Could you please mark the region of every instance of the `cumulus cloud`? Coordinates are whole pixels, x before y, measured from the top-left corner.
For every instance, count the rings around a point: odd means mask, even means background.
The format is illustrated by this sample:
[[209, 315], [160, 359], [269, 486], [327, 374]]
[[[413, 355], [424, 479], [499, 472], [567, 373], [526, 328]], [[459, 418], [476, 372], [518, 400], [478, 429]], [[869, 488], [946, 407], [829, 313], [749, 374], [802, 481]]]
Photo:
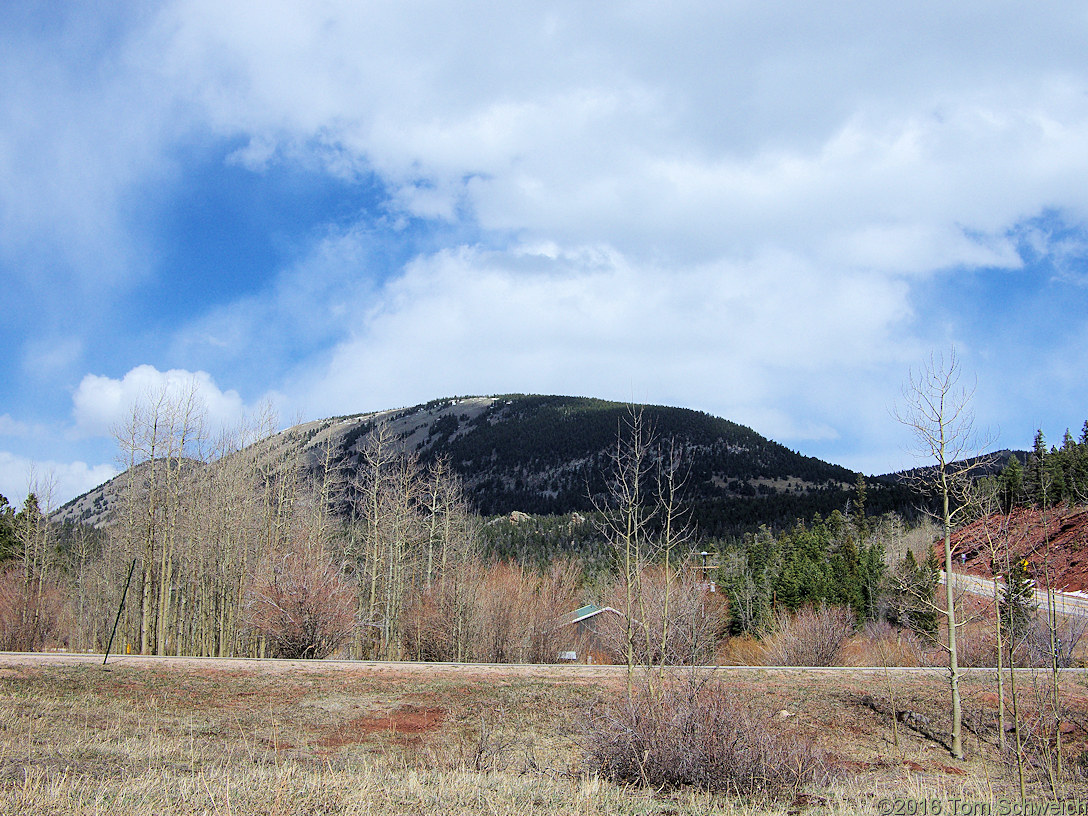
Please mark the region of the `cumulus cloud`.
[[660, 270], [634, 263], [612, 248], [529, 245], [502, 252], [463, 248], [418, 260], [360, 315], [353, 337], [339, 344], [323, 368], [289, 387], [311, 415], [352, 412], [458, 393], [559, 392], [695, 406], [756, 425], [763, 432], [785, 439], [833, 439], [854, 414], [837, 410], [852, 395], [859, 413], [873, 402], [853, 373], [859, 366], [884, 367], [914, 350], [904, 332], [911, 313], [904, 299], [905, 285], [897, 280], [837, 274], [808, 265], [804, 259], [782, 255], [762, 257], [744, 264], [721, 261], [660, 275]]
[[77, 433], [84, 436], [107, 436], [115, 428], [121, 426], [131, 415], [134, 405], [140, 401], [157, 400], [162, 396], [168, 401], [184, 400], [191, 392], [197, 396], [212, 427], [228, 426], [242, 419], [245, 409], [242, 399], [236, 391], [220, 389], [207, 372], [173, 369], [163, 372], [150, 365], [141, 365], [132, 369], [120, 379], [91, 374], [85, 375], [73, 395], [73, 416]]
[[726, 255], [738, 261], [778, 248], [861, 269], [925, 272], [959, 266], [1016, 264], [1017, 257], [1003, 237], [1011, 225], [1052, 205], [1084, 212], [1088, 109], [1075, 4], [1034, 10], [1029, 27], [1014, 10], [970, 2], [951, 8], [849, 3], [830, 11], [692, 2], [663, 11], [642, 4], [587, 8], [578, 3], [501, 7], [470, 15], [458, 4], [419, 0], [382, 7], [330, 1], [317, 14], [309, 3], [175, 0], [150, 13], [107, 16], [70, 12], [57, 25], [69, 50], [11, 42], [0, 129], [4, 235], [41, 236], [45, 227], [68, 236], [58, 245], [115, 261], [85, 265], [99, 282], [111, 267], [139, 264], [121, 222], [134, 188], [169, 170], [174, 142], [196, 131], [243, 142], [227, 160], [259, 173], [273, 161], [319, 166], [345, 179], [377, 173], [390, 192], [390, 205], [426, 219], [457, 220], [467, 213], [483, 227], [570, 245], [605, 242], [630, 256], [704, 263]]

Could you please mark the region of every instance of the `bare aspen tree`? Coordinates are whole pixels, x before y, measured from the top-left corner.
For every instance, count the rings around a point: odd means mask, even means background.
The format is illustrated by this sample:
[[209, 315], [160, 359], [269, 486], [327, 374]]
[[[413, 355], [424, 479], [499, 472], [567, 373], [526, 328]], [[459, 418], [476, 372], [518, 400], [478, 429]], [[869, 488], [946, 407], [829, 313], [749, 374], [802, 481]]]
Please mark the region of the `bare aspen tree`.
[[296, 462], [261, 462], [259, 455], [242, 452], [244, 445], [268, 431], [245, 421], [235, 429], [223, 430], [209, 447], [202, 404], [192, 382], [183, 388], [168, 387], [135, 403], [128, 423], [115, 432], [126, 466], [121, 506], [110, 531], [110, 557], [115, 561], [136, 557], [141, 565], [136, 638], [139, 650], [158, 654], [183, 653], [223, 656], [256, 653], [256, 640], [245, 625], [242, 614], [251, 567], [266, 549], [269, 535], [280, 535], [297, 501]]
[[[670, 622], [674, 616], [670, 604], [673, 581], [674, 560], [682, 547], [690, 542], [690, 531], [685, 524], [679, 500], [679, 493], [684, 483], [681, 452], [675, 440], [669, 440], [668, 445], [659, 452], [657, 476], [657, 503], [661, 517], [661, 531], [658, 542], [663, 560], [664, 580], [659, 640], [657, 650], [660, 655], [659, 675], [663, 675], [665, 663], [670, 652]], [[698, 641], [701, 633], [694, 625], [695, 617], [690, 616], [691, 630], [687, 633], [693, 656], [701, 651]], [[708, 578], [704, 574], [701, 582], [697, 582], [696, 596], [701, 590]]]
[[[1009, 527], [1007, 514], [1001, 513], [1001, 503], [996, 486], [992, 484], [979, 484], [972, 488], [975, 504], [986, 521], [980, 527], [974, 543], [990, 556], [991, 573], [993, 580], [993, 597], [996, 620], [995, 627], [998, 699], [998, 729], [999, 745], [1003, 750], [1006, 744], [1005, 727], [1006, 706], [1004, 672], [1005, 627], [1003, 623], [1000, 587], [998, 580], [998, 570], [1003, 566], [1003, 573], [1008, 574]], [[991, 519], [998, 520], [998, 529], [991, 523]], [[1010, 665], [1012, 665], [1012, 652], [1010, 648]]]
[[442, 655], [441, 659], [461, 659], [465, 652], [470, 610], [468, 565], [475, 556], [476, 534], [474, 518], [468, 509], [460, 480], [444, 459], [438, 459], [427, 470], [420, 492], [420, 509], [425, 540], [415, 563], [415, 572], [408, 586], [414, 631], [411, 636], [414, 652], [419, 660], [425, 652], [431, 656]]
[[625, 660], [628, 693], [633, 694], [637, 644], [636, 618], [641, 570], [646, 558], [652, 510], [647, 505], [643, 490], [650, 467], [650, 441], [641, 411], [631, 408], [626, 418], [626, 427], [621, 426], [611, 458], [611, 477], [608, 496], [603, 500], [594, 500], [597, 510], [604, 519], [601, 531], [610, 545], [619, 571], [623, 590], [624, 638], [623, 648]]
[[147, 399], [134, 402], [127, 423], [114, 431], [125, 467], [124, 499], [126, 524], [123, 533], [133, 555], [139, 558], [141, 587], [139, 609], [138, 646], [140, 653], [148, 653], [150, 644], [153, 595], [155, 534], [156, 530], [157, 475], [159, 448], [159, 411], [166, 396], [164, 391], [154, 403]]
[[405, 596], [419, 563], [419, 547], [425, 537], [424, 524], [419, 509], [423, 486], [417, 458], [411, 454], [400, 457], [391, 470], [390, 495], [387, 504], [389, 531], [387, 537], [385, 601], [382, 622], [385, 659], [402, 659], [402, 622]]
[[366, 656], [370, 648], [367, 641], [380, 626], [377, 619], [381, 601], [380, 586], [384, 573], [383, 564], [386, 548], [384, 539], [387, 533], [384, 522], [389, 471], [395, 460], [394, 439], [386, 422], [379, 422], [367, 436], [362, 453], [362, 460], [353, 484], [356, 499], [353, 514], [353, 533], [348, 555], [354, 560], [357, 579], [357, 616], [358, 624], [351, 654], [357, 659]]
[[126, 534], [131, 543], [137, 545], [141, 566], [139, 646], [141, 653], [165, 653], [172, 609], [172, 587], [176, 542], [188, 472], [199, 459], [199, 450], [203, 437], [203, 405], [196, 392], [195, 382], [191, 381], [179, 390], [168, 385], [134, 404], [128, 424], [114, 432], [128, 467], [126, 481]]
[[[436, 577], [436, 565], [449, 557], [443, 547], [442, 530], [452, 531], [452, 505], [448, 516], [443, 520], [442, 506], [446, 501], [441, 484], [430, 487], [415, 455], [401, 452], [387, 424], [380, 421], [367, 436], [362, 453], [362, 461], [350, 491], [354, 498], [352, 529], [345, 553], [354, 565], [357, 578], [359, 631], [352, 649], [354, 655], [376, 654], [388, 659], [400, 658], [404, 644], [404, 611], [409, 594], [420, 592]], [[428, 514], [429, 505], [436, 511]]]
[[90, 591], [88, 577], [88, 569], [95, 549], [92, 539], [92, 532], [86, 525], [80, 524], [75, 527], [71, 548], [71, 556], [74, 561], [74, 591], [76, 599], [74, 643], [70, 645], [80, 652], [87, 649], [92, 639], [88, 632], [88, 611]]
[[436, 467], [431, 469], [430, 482], [436, 486], [432, 494], [440, 496], [438, 505], [429, 509], [432, 516], [437, 515], [438, 551], [433, 587], [437, 588], [444, 629], [444, 639], [451, 645], [450, 656], [459, 661], [465, 659], [469, 645], [472, 607], [470, 571], [476, 560], [479, 534], [479, 519], [470, 511], [460, 479], [451, 470]]
[[[1053, 582], [1050, 564], [1052, 557], [1052, 546], [1047, 506], [1043, 505], [1042, 527], [1044, 538], [1044, 556], [1042, 560], [1046, 599], [1046, 623], [1048, 639], [1048, 653], [1050, 673], [1050, 698], [1052, 729], [1052, 738], [1054, 742], [1053, 756], [1046, 756], [1046, 770], [1052, 794], [1056, 799], [1060, 797], [1062, 781], [1062, 736], [1061, 727], [1062, 713], [1059, 665], [1060, 654], [1056, 600], [1056, 589]], [[1049, 744], [1044, 741], [1044, 749], [1049, 749]]]
[[922, 488], [937, 495], [940, 502], [940, 522], [943, 529], [944, 571], [946, 576], [945, 609], [951, 704], [951, 755], [963, 759], [961, 698], [959, 686], [961, 675], [957, 649], [957, 628], [951, 538], [954, 522], [966, 506], [961, 500], [963, 489], [970, 479], [969, 468], [955, 463], [978, 451], [978, 445], [974, 432], [970, 402], [974, 390], [960, 386], [961, 370], [954, 348], [946, 355], [932, 355], [919, 371], [911, 373], [903, 392], [903, 405], [894, 413], [897, 419], [913, 432], [919, 454], [935, 463], [920, 478]]
[[49, 637], [56, 633], [57, 611], [49, 596], [55, 595], [52, 575], [57, 565], [53, 529], [48, 520], [53, 486], [51, 480], [41, 480], [31, 474], [28, 494], [21, 508], [13, 517], [13, 529], [16, 557], [19, 563], [19, 588], [15, 602], [18, 606], [14, 631], [6, 648], [33, 650], [41, 648]]
[[186, 488], [192, 483], [190, 462], [202, 462], [201, 447], [204, 434], [205, 409], [195, 390], [195, 384], [191, 383], [184, 391], [176, 396], [168, 409], [164, 477], [164, 512], [163, 539], [159, 572], [159, 590], [156, 635], [156, 652], [164, 655], [169, 651], [168, 634], [173, 637], [177, 631], [176, 599], [172, 592], [175, 573], [180, 523], [184, 507]]
[[136, 431], [141, 445], [142, 460], [145, 464], [146, 492], [143, 503], [142, 522], [143, 551], [140, 629], [140, 654], [146, 654], [150, 652], [154, 610], [153, 586], [154, 582], [154, 555], [158, 533], [158, 492], [160, 488], [157, 477], [159, 473], [161, 450], [160, 425], [164, 419], [161, 413], [165, 407], [166, 394], [165, 389], [148, 405], [149, 415], [140, 418], [145, 425]]
[[[119, 520], [115, 519], [109, 530], [110, 541], [114, 544], [110, 551], [120, 551], [122, 560], [139, 557], [141, 550], [141, 513], [142, 491], [139, 484], [140, 476], [135, 468], [143, 462], [140, 447], [140, 439], [142, 426], [140, 401], [132, 403], [127, 422], [113, 428], [113, 434], [118, 446], [118, 460], [122, 470], [120, 500], [123, 507]], [[138, 633], [134, 638], [130, 632], [127, 641], [128, 645], [137, 639]], [[117, 568], [116, 562], [112, 567]]]
[[196, 508], [195, 526], [199, 529], [190, 546], [190, 556], [194, 564], [192, 608], [198, 612], [200, 653], [214, 655], [257, 654], [252, 639], [247, 638], [243, 612], [249, 580], [256, 565], [272, 551], [263, 534], [267, 529], [266, 517], [276, 518], [283, 514], [278, 504], [266, 504], [267, 489], [252, 458], [240, 450], [247, 431], [241, 428], [221, 434], [217, 442], [213, 462], [201, 476], [201, 499]]
[[[634, 666], [658, 667], [658, 680], [674, 652], [672, 626], [677, 616], [672, 606], [674, 594], [678, 588], [676, 564], [686, 553], [680, 552], [689, 541], [678, 494], [683, 486], [681, 452], [673, 440], [664, 446], [656, 443], [640, 409], [631, 408], [617, 435], [616, 447], [612, 454], [609, 492], [605, 500], [594, 499], [595, 506], [603, 519], [600, 530], [610, 545], [619, 574], [623, 597], [620, 603], [624, 617], [623, 650], [627, 671], [628, 692], [633, 692]], [[664, 567], [662, 581], [650, 581], [650, 566], [659, 563]], [[650, 693], [654, 692], [655, 682], [648, 678]]]

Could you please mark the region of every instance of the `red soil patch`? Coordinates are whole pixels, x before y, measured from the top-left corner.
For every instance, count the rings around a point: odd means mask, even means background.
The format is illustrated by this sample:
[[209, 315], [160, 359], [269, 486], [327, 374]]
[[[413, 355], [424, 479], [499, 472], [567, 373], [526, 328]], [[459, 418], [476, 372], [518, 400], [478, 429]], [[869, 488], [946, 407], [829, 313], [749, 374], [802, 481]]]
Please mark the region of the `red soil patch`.
[[442, 724], [446, 712], [439, 708], [423, 708], [409, 705], [381, 714], [371, 714], [351, 719], [335, 727], [333, 733], [317, 742], [319, 746], [332, 748], [364, 742], [370, 735], [380, 733], [390, 733], [397, 737], [412, 737], [437, 728]]
[[1044, 560], [1058, 590], [1073, 591], [1088, 589], [1088, 507], [1059, 507], [1046, 509], [1019, 509], [1007, 516], [994, 515], [976, 521], [957, 531], [952, 537], [953, 551], [958, 556], [966, 555], [965, 571], [989, 578], [992, 574], [988, 542], [1000, 543], [1002, 553], [1007, 542], [1011, 560], [1028, 560], [1030, 574], [1042, 577]]

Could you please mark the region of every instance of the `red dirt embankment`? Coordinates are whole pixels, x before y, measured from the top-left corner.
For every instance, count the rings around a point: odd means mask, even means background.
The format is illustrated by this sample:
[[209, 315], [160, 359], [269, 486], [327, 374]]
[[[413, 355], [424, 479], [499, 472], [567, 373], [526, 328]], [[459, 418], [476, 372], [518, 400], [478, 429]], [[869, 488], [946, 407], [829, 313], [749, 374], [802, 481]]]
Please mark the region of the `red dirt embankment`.
[[1056, 589], [1066, 591], [1088, 590], [1088, 506], [1039, 509], [1017, 509], [1007, 516], [995, 515], [980, 519], [956, 531], [952, 539], [953, 551], [958, 557], [966, 555], [964, 566], [967, 572], [991, 578], [994, 572], [991, 551], [998, 553], [997, 573], [1003, 572], [1006, 546], [1010, 561], [1027, 560], [1031, 575], [1040, 580], [1047, 569]]

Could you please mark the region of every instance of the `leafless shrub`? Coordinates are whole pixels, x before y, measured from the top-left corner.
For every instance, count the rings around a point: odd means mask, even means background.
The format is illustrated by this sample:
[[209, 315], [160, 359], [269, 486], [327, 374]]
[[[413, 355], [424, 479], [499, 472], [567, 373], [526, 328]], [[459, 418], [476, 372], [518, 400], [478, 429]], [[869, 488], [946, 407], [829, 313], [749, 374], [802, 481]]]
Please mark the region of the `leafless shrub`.
[[898, 628], [885, 621], [868, 621], [860, 633], [846, 644], [839, 656], [843, 665], [864, 666], [913, 667], [927, 665], [929, 661], [926, 646], [911, 630]]
[[504, 718], [505, 712], [501, 710], [490, 714], [481, 714], [474, 736], [464, 736], [460, 748], [461, 766], [479, 773], [506, 769], [511, 761], [512, 749], [520, 742], [514, 735], [502, 729], [500, 725]]
[[778, 613], [773, 634], [766, 640], [768, 664], [790, 666], [837, 666], [840, 650], [854, 631], [854, 616], [849, 608], [822, 604], [818, 607], [806, 607], [791, 615], [784, 611]]
[[1088, 627], [1088, 618], [1073, 616], [1056, 616], [1052, 640], [1051, 625], [1045, 617], [1039, 615], [1025, 636], [1029, 664], [1033, 666], [1050, 666], [1053, 658], [1058, 668], [1068, 668], [1074, 666], [1076, 661], [1074, 655]]
[[658, 788], [690, 786], [712, 791], [780, 797], [792, 794], [807, 783], [827, 779], [827, 758], [808, 741], [776, 724], [770, 713], [755, 709], [717, 682], [706, 682], [693, 675], [653, 688], [646, 685], [607, 703], [590, 718], [586, 736], [586, 751], [593, 771], [610, 780]]
[[[1017, 740], [1007, 740], [1004, 753], [1005, 765], [1010, 772], [1022, 770], [1030, 785], [1048, 785], [1057, 771], [1059, 752], [1053, 734], [1053, 711], [1048, 707], [1047, 690], [1040, 678], [1032, 673], [1023, 703], [1018, 708], [1019, 720], [1018, 724], [1019, 732]], [[1075, 758], [1073, 771], [1074, 779], [1077, 773]]]
[[766, 648], [762, 641], [750, 635], [742, 635], [728, 638], [720, 648], [717, 657], [718, 665], [741, 666], [761, 666], [766, 664]]
[[354, 592], [319, 546], [306, 543], [297, 548], [277, 554], [263, 571], [255, 577], [250, 590], [247, 611], [249, 625], [267, 640], [271, 656], [294, 659], [321, 659], [331, 654], [350, 637], [355, 628], [354, 607]]
[[568, 645], [568, 635], [557, 624], [577, 606], [581, 566], [572, 560], [558, 560], [545, 573], [508, 562], [500, 562], [488, 565], [467, 563], [429, 588], [408, 596], [405, 602], [403, 638], [404, 653], [421, 660], [467, 660], [492, 663], [556, 663], [561, 648]]
[[469, 621], [471, 608], [466, 587], [475, 587], [478, 568], [474, 565], [465, 565], [457, 579], [444, 580], [418, 594], [410, 596], [405, 602], [404, 653], [416, 660], [427, 661], [458, 661], [464, 658], [465, 630]]
[[984, 621], [966, 621], [959, 632], [957, 645], [959, 665], [963, 667], [976, 668], [985, 668], [997, 666], [997, 643], [993, 627]]
[[471, 653], [473, 659], [493, 663], [533, 662], [548, 663], [556, 662], [563, 637], [556, 624], [577, 605], [576, 590], [579, 570], [573, 562], [561, 561], [552, 566], [549, 572], [542, 574], [515, 564], [500, 562], [483, 571], [475, 588], [472, 605], [476, 631]]
[[0, 651], [36, 651], [41, 649], [51, 640], [56, 637], [63, 604], [61, 593], [52, 583], [40, 582], [36, 579], [27, 580], [19, 568], [9, 568], [0, 575]]

